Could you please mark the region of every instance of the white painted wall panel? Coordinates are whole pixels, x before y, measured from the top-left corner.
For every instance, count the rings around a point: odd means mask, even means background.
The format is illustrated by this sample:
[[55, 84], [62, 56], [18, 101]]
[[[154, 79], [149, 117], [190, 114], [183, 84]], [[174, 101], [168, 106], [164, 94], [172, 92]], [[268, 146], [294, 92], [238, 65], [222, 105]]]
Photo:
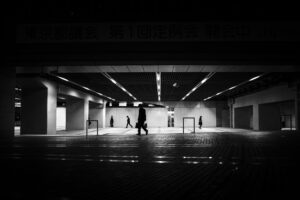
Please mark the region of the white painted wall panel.
[[56, 130], [66, 130], [66, 108], [64, 107], [57, 107], [56, 114]]

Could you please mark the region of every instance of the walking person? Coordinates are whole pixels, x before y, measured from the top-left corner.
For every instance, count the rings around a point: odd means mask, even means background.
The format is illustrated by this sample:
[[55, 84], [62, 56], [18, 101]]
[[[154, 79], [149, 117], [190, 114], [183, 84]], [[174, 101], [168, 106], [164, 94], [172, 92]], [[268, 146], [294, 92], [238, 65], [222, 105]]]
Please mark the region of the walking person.
[[199, 124], [198, 122], [199, 125], [200, 130], [202, 126], [202, 116], [200, 116], [199, 119]]
[[127, 118], [127, 123], [126, 127], [127, 129], [128, 125], [130, 125], [132, 129], [133, 127], [130, 123], [130, 119], [128, 115]]
[[113, 116], [111, 116], [110, 123], [110, 127], [113, 127], [114, 121]]
[[143, 104], [139, 104], [139, 109], [138, 122], [137, 126], [138, 130], [138, 134], [136, 135], [141, 135], [141, 128], [143, 128], [143, 129], [146, 133], [146, 135], [148, 135], [148, 131], [145, 125], [146, 117], [146, 112], [142, 105]]

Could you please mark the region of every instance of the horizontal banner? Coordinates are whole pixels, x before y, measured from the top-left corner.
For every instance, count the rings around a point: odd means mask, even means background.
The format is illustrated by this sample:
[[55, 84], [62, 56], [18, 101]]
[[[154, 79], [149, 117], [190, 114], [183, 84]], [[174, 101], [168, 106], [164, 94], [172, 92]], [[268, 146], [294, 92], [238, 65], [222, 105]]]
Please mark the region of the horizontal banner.
[[283, 22], [278, 23], [272, 22], [253, 22], [245, 23], [229, 22], [223, 23], [117, 23], [79, 24], [27, 24], [17, 25], [16, 32], [16, 43], [54, 43], [101, 42], [184, 42], [193, 41], [197, 42], [240, 41], [299, 41], [300, 36], [299, 24], [290, 22], [289, 23]]

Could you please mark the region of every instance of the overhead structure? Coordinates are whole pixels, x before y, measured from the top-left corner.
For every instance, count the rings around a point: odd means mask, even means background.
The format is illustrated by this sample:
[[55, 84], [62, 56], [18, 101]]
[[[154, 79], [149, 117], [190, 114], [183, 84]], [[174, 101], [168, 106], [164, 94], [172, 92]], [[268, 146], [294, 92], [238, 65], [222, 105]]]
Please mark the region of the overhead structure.
[[180, 100], [183, 101], [191, 94], [195, 91], [209, 79], [217, 72], [211, 72], [203, 79], [192, 89]]
[[65, 82], [69, 83], [73, 85], [77, 85], [76, 86], [88, 91], [95, 93], [112, 101], [116, 101], [115, 99], [101, 93], [91, 89], [87, 87], [77, 83], [73, 81], [69, 80], [68, 79], [61, 76], [55, 75], [53, 75], [57, 78], [59, 78], [59, 79], [64, 81]]
[[132, 98], [136, 101], [137, 101], [137, 98], [134, 96], [126, 89], [119, 83], [114, 79], [107, 73], [106, 72], [102, 72], [101, 74], [111, 81], [111, 82], [117, 86], [130, 96]]
[[219, 92], [215, 94], [204, 99], [202, 100], [205, 101], [206, 101], [213, 98], [214, 97], [218, 96], [226, 92], [234, 89], [249, 82], [253, 81], [259, 78], [260, 78], [266, 74], [262, 74], [260, 75], [259, 75], [249, 79], [249, 80], [243, 82], [237, 85], [235, 85], [229, 88]]

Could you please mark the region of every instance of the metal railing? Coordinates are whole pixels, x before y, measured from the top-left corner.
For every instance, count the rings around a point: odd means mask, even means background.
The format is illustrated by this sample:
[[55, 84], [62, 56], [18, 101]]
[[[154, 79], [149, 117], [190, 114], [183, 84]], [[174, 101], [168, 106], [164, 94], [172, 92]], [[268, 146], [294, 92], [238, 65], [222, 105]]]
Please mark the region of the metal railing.
[[183, 117], [183, 135], [184, 133], [184, 127], [185, 129], [184, 125], [185, 119], [193, 119], [193, 129], [194, 131], [191, 133], [195, 133], [195, 121], [195, 117]]

